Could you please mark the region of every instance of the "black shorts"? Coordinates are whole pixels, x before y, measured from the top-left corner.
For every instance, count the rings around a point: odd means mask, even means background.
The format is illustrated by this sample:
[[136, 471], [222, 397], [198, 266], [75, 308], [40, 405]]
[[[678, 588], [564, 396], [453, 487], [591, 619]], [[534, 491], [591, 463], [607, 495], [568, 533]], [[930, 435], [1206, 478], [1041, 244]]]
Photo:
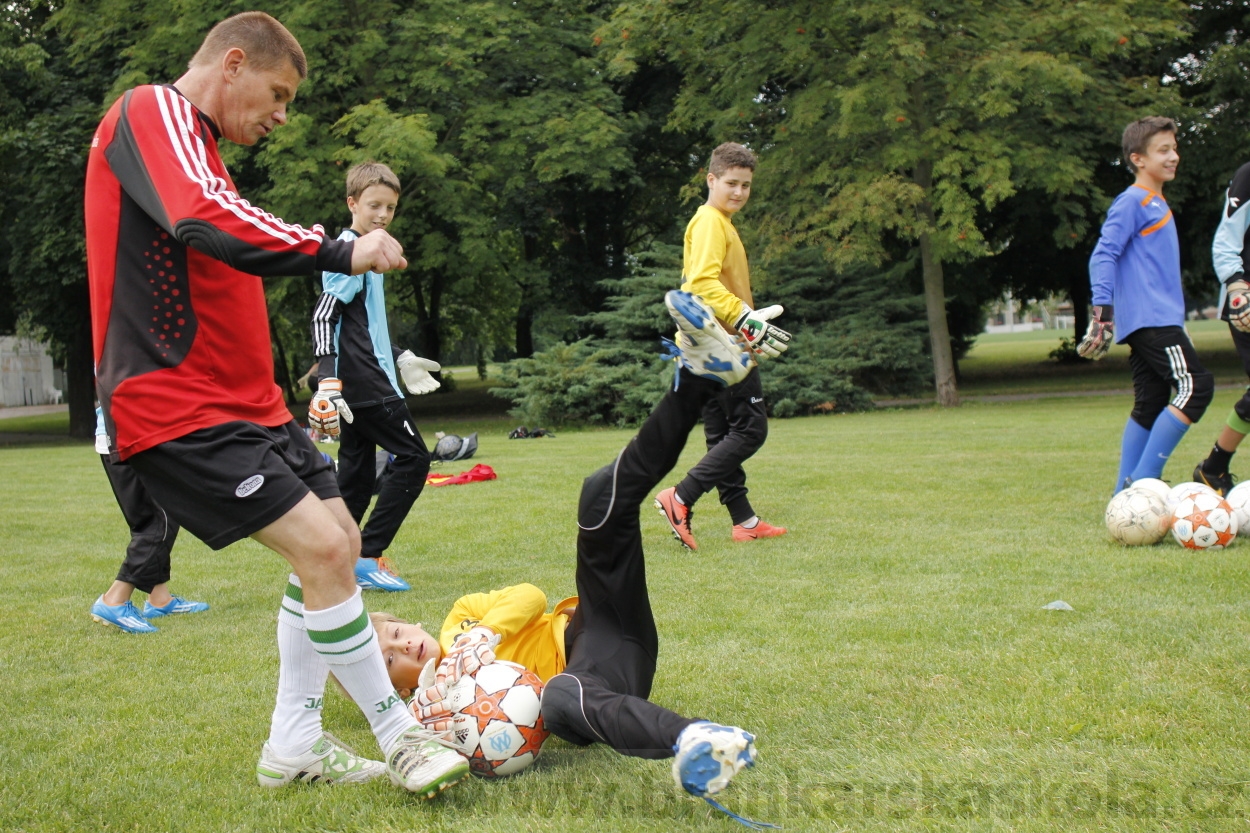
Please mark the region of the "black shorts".
[[231, 422], [195, 431], [127, 458], [150, 494], [182, 527], [216, 550], [249, 536], [281, 518], [310, 492], [323, 500], [340, 496], [333, 467], [294, 420], [274, 428], [243, 421]]

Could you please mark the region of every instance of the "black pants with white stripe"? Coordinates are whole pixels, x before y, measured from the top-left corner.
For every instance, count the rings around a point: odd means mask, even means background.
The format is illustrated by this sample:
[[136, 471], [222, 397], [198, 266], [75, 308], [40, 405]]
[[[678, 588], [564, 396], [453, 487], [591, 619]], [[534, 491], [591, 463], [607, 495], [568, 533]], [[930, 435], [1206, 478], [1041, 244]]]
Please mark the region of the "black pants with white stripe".
[[348, 509], [358, 524], [363, 518], [373, 496], [376, 473], [376, 450], [379, 446], [394, 455], [390, 470], [381, 487], [374, 508], [361, 532], [361, 555], [369, 557], [380, 557], [390, 545], [412, 507], [424, 488], [430, 465], [430, 454], [414, 423], [403, 399], [397, 398], [380, 404], [353, 409], [354, 422], [342, 425], [338, 463], [338, 485]]
[[1157, 417], [1169, 404], [1177, 408], [1194, 424], [1199, 420], [1212, 400], [1214, 392], [1214, 377], [1201, 363], [1185, 330], [1178, 326], [1139, 328], [1124, 340], [1130, 347], [1130, 366], [1133, 378], [1135, 402], [1131, 417], [1146, 430], [1152, 428]]
[[639, 507], [675, 465], [706, 403], [725, 389], [717, 383], [683, 374], [679, 392], [669, 391], [616, 460], [585, 479], [579, 503], [576, 578], [579, 602], [566, 635], [567, 668], [545, 684], [542, 711], [546, 726], [556, 735], [579, 746], [602, 741], [625, 755], [647, 758], [671, 757], [677, 737], [693, 720], [648, 701], [657, 663], [658, 637], [647, 590]]
[[169, 582], [171, 571], [171, 552], [180, 528], [152, 498], [135, 471], [130, 465], [112, 462], [109, 455], [100, 455], [107, 476], [118, 504], [132, 534], [125, 558], [116, 577], [118, 581], [126, 582], [149, 594], [155, 586]]

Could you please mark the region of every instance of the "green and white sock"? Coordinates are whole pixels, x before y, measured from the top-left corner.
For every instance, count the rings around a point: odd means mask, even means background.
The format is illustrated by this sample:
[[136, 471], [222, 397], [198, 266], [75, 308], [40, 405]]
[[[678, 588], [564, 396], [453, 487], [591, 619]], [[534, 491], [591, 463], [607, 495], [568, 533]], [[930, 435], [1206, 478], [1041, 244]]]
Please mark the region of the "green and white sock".
[[360, 589], [356, 588], [355, 593], [343, 603], [323, 610], [304, 610], [304, 618], [310, 640], [339, 682], [364, 713], [384, 753], [388, 752], [402, 733], [418, 723], [399, 696], [390, 680], [374, 629], [363, 606]]
[[278, 616], [277, 635], [280, 662], [278, 689], [268, 742], [272, 751], [280, 757], [293, 758], [308, 752], [323, 735], [321, 716], [324, 692], [329, 667], [309, 640], [304, 620], [303, 596], [298, 576], [291, 574]]

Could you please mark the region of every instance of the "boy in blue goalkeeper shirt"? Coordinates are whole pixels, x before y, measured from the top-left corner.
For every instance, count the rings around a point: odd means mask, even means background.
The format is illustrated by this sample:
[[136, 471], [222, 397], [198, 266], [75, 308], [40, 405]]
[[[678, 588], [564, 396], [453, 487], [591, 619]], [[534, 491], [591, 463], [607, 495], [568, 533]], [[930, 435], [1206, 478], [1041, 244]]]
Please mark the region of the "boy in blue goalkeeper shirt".
[[[425, 485], [431, 456], [411, 417], [397, 375], [412, 395], [432, 392], [440, 385], [429, 373], [441, 369], [439, 364], [393, 346], [389, 338], [383, 275], [373, 272], [352, 276], [326, 271], [323, 275], [323, 292], [312, 314], [312, 330], [319, 388], [310, 401], [309, 420], [311, 427], [329, 435], [341, 435], [336, 479], [345, 504], [358, 524], [362, 521], [374, 494], [376, 447], [380, 446], [394, 456], [372, 512], [361, 531], [361, 552], [355, 568], [358, 587], [395, 592], [408, 590], [410, 585], [397, 575], [384, 554]], [[346, 176], [347, 204], [353, 219], [352, 227], [343, 231], [339, 239], [353, 239], [390, 225], [400, 196], [400, 181], [387, 165], [367, 161], [351, 168]]]
[[1102, 226], [1100, 239], [1089, 261], [1094, 316], [1077, 352], [1085, 358], [1097, 359], [1105, 355], [1112, 341], [1129, 344], [1135, 403], [1123, 433], [1120, 464], [1114, 492], [1141, 478], [1159, 478], [1168, 459], [1192, 423], [1199, 420], [1213, 397], [1214, 378], [1201, 364], [1184, 327], [1185, 304], [1181, 284], [1179, 246], [1175, 223], [1161, 190], [1175, 177], [1178, 155], [1175, 123], [1167, 117], [1147, 117], [1128, 124], [1123, 134], [1122, 148], [1129, 170], [1135, 174], [1135, 183], [1115, 199]]
[[[1250, 162], [1237, 169], [1227, 190], [1224, 208], [1212, 245], [1213, 267], [1220, 285], [1220, 301], [1221, 317], [1228, 321], [1233, 341], [1246, 372], [1250, 376], [1250, 284], [1246, 280], [1247, 237], [1250, 233]], [[1250, 387], [1233, 406], [1210, 454], [1194, 471], [1194, 480], [1208, 485], [1226, 496], [1235, 483], [1230, 471], [1231, 460], [1242, 440], [1250, 430]]]

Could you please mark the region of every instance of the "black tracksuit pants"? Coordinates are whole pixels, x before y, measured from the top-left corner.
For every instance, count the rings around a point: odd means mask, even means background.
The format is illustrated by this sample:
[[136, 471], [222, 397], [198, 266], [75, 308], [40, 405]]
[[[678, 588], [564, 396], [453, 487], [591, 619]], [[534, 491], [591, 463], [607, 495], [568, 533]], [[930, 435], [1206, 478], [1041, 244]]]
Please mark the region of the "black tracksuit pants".
[[720, 383], [683, 373], [678, 391], [669, 391], [616, 460], [585, 479], [579, 503], [576, 578], [579, 603], [566, 633], [567, 668], [545, 684], [542, 709], [545, 724], [555, 735], [576, 744], [607, 743], [623, 754], [645, 758], [669, 758], [679, 733], [694, 721], [648, 701], [658, 656], [658, 636], [648, 596], [639, 507], [675, 465], [706, 404], [726, 390]]
[[100, 455], [107, 476], [118, 504], [132, 534], [126, 556], [117, 575], [117, 580], [131, 584], [145, 593], [150, 593], [155, 586], [169, 582], [171, 573], [171, 551], [180, 528], [152, 498], [130, 465], [112, 462], [109, 455]]
[[396, 398], [382, 403], [353, 409], [354, 422], [342, 424], [337, 479], [342, 496], [353, 518], [359, 523], [367, 511], [374, 492], [376, 473], [375, 449], [379, 446], [394, 455], [389, 474], [384, 480], [372, 513], [361, 531], [361, 555], [378, 558], [389, 547], [412, 507], [424, 488], [431, 461], [430, 454], [414, 423], [403, 399]]
[[[730, 387], [719, 387], [715, 395], [704, 404], [702, 412], [707, 453], [687, 474], [677, 487], [677, 492], [685, 506], [693, 506], [698, 499], [714, 488], [718, 489], [721, 502], [728, 510], [735, 525], [743, 523], [753, 517], [755, 513], [747, 497], [746, 476], [741, 464], [759, 450], [767, 436], [767, 419], [759, 370], [756, 366], [743, 381]], [[694, 378], [684, 373], [677, 393]]]

